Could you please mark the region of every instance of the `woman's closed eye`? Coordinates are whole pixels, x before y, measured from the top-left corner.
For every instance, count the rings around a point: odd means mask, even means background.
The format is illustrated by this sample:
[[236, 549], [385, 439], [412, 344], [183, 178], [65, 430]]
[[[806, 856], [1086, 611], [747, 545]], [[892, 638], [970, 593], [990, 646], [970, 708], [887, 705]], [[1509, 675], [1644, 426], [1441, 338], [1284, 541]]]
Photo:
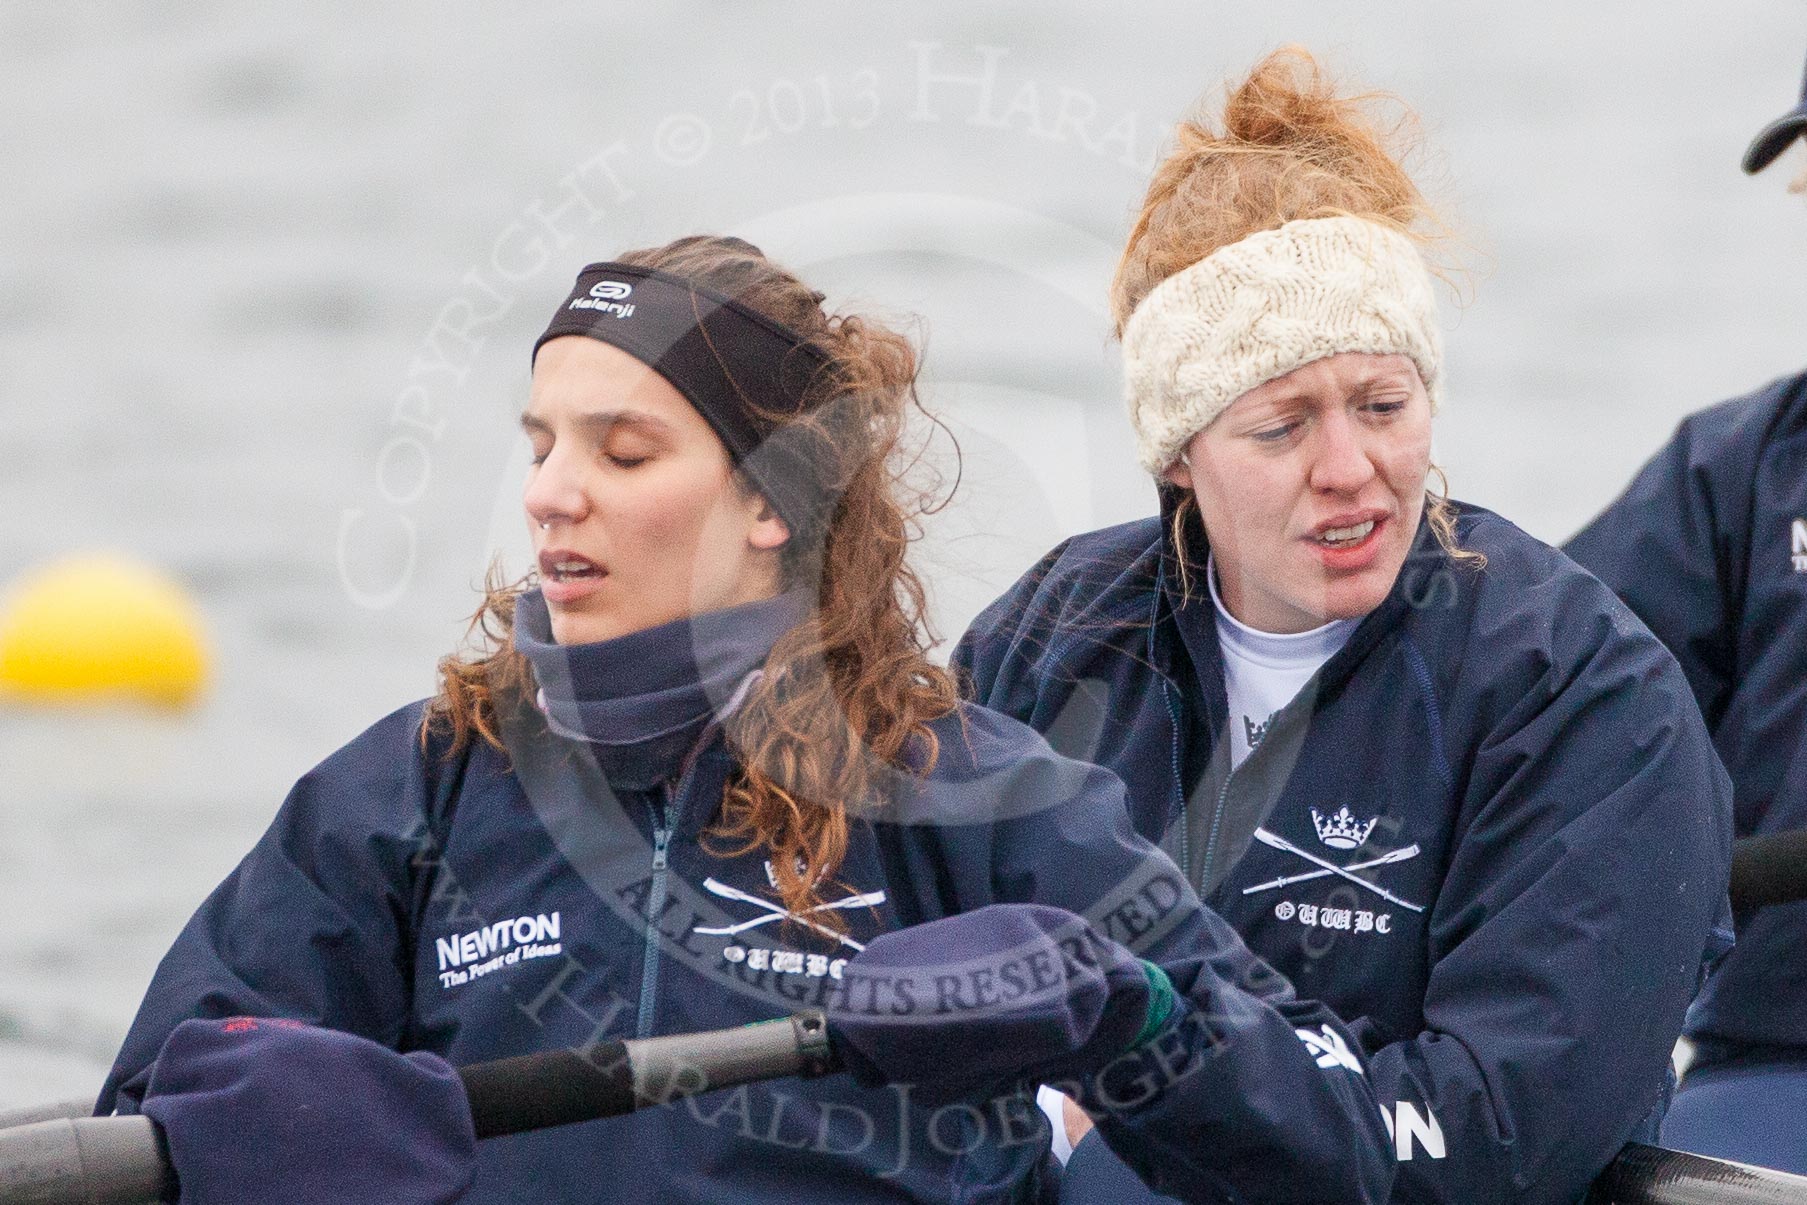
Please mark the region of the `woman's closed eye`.
[[[653, 453], [648, 450], [619, 448], [606, 446], [599, 451], [600, 458], [617, 469], [633, 469], [652, 459]], [[531, 465], [540, 466], [548, 457], [552, 449], [550, 444], [543, 449], [536, 447], [532, 451]]]
[[618, 429], [610, 432], [602, 442], [599, 450], [602, 460], [614, 468], [628, 470], [638, 467], [653, 459], [659, 450], [653, 441], [635, 431]]

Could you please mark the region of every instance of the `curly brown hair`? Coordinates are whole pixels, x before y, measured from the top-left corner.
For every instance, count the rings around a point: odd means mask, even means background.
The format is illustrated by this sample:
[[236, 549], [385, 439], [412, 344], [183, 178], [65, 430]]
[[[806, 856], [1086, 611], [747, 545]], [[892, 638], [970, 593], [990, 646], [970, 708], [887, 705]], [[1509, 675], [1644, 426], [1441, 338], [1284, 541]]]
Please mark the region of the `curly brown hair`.
[[[930, 660], [925, 588], [905, 559], [919, 516], [932, 508], [933, 490], [908, 488], [900, 452], [909, 412], [916, 407], [917, 353], [910, 339], [864, 316], [825, 313], [822, 296], [743, 239], [694, 236], [617, 257], [620, 263], [655, 268], [729, 296], [805, 337], [828, 358], [796, 422], [815, 425], [813, 445], [830, 461], [816, 466], [836, 502], [814, 530], [794, 530], [779, 559], [785, 589], [814, 586], [816, 614], [781, 637], [765, 662], [765, 672], [726, 724], [739, 761], [709, 836], [724, 853], [765, 849], [784, 908], [800, 914], [820, 904], [846, 853], [850, 807], [868, 798], [892, 769], [926, 775], [939, 749], [930, 723], [956, 709], [955, 678]], [[447, 734], [452, 755], [479, 739], [502, 750], [498, 702], [532, 695], [532, 669], [511, 644], [515, 605], [533, 579], [508, 584], [492, 573], [482, 605], [471, 621], [476, 651], [441, 659], [439, 692], [429, 705], [423, 730]]]

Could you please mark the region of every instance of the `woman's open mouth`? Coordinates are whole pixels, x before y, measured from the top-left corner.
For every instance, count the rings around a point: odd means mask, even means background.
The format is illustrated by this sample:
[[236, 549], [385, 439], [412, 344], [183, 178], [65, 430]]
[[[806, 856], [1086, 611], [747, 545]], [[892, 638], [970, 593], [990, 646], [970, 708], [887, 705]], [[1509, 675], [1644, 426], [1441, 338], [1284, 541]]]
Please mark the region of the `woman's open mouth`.
[[1319, 529], [1307, 541], [1323, 565], [1330, 570], [1352, 571], [1364, 569], [1374, 561], [1380, 549], [1380, 537], [1390, 520], [1385, 516], [1373, 516], [1353, 522], [1342, 522]]
[[549, 603], [569, 603], [593, 591], [609, 574], [605, 567], [577, 553], [562, 549], [544, 551], [539, 558], [542, 593]]
[[1328, 529], [1318, 535], [1318, 541], [1328, 547], [1337, 548], [1348, 548], [1360, 543], [1376, 526], [1375, 521], [1371, 519], [1358, 524], [1347, 527]]

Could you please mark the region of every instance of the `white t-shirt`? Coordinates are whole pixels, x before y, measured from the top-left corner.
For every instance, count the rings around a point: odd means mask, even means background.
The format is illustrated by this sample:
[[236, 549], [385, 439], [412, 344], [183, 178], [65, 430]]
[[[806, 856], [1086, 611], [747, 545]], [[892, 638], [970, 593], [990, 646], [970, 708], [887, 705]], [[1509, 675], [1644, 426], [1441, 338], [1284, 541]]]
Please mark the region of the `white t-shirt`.
[[1056, 1089], [1043, 1085], [1037, 1090], [1037, 1104], [1052, 1123], [1052, 1152], [1064, 1168], [1074, 1151], [1066, 1129], [1063, 1101], [1067, 1099]]
[[1241, 623], [1227, 611], [1218, 590], [1214, 559], [1209, 559], [1206, 574], [1215, 611], [1216, 628], [1222, 652], [1231, 730], [1231, 766], [1238, 767], [1264, 736], [1272, 716], [1293, 699], [1317, 670], [1341, 648], [1360, 621], [1356, 619], [1335, 620], [1297, 635], [1264, 632]]

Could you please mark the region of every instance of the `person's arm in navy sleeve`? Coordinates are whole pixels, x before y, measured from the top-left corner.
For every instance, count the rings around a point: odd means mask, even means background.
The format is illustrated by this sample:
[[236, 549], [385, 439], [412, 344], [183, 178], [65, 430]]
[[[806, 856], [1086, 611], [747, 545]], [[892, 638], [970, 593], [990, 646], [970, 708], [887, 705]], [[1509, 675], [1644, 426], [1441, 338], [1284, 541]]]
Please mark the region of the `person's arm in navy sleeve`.
[[99, 1114], [137, 1112], [155, 1058], [167, 1037], [183, 1020], [240, 1015], [289, 1018], [396, 1045], [402, 1037], [410, 1000], [411, 955], [405, 946], [413, 902], [410, 864], [421, 847], [424, 790], [417, 707], [388, 717], [298, 781], [262, 839], [192, 917], [160, 965], [96, 1104]]
[[1430, 921], [1432, 968], [1424, 1001], [1425, 1031], [1375, 1048], [1367, 1062], [1376, 1093], [1393, 1115], [1400, 1160], [1397, 1199], [1444, 1202], [1574, 1202], [1662, 1099], [1672, 1047], [1701, 977], [1702, 959], [1723, 916], [1731, 832], [1730, 787], [1670, 657], [1622, 610], [1594, 617], [1594, 627], [1617, 629], [1587, 655], [1552, 667], [1477, 750], [1462, 799], [1462, 830]]
[[[1031, 680], [1029, 675], [1015, 671], [1020, 667], [1034, 661], [1040, 646], [1055, 638], [1054, 625], [1033, 618], [1043, 612], [1043, 600], [1039, 597], [1044, 577], [1059, 564], [1069, 547], [1065, 541], [1054, 548], [975, 618], [949, 655], [949, 665], [976, 704], [1024, 723], [1047, 736], [1050, 726], [1041, 697], [1045, 684]], [[1069, 756], [1077, 756], [1067, 743], [1049, 736], [1052, 747]], [[1080, 716], [1080, 726], [1089, 726], [1092, 716]]]
[[987, 814], [966, 825], [947, 822], [961, 805], [929, 806], [942, 821], [932, 832], [952, 883], [983, 885], [962, 891], [961, 910], [997, 902], [1047, 904], [1084, 916], [1096, 931], [1165, 970], [1178, 994], [1178, 1006], [1159, 1033], [1084, 1081], [1061, 1085], [1093, 1113], [1106, 1140], [1147, 1182], [1186, 1201], [1384, 1202], [1393, 1173], [1392, 1146], [1354, 1035], [1321, 1003], [1297, 998], [1287, 980], [1250, 952], [1229, 924], [1200, 903], [1176, 865], [1130, 826], [1121, 781], [1104, 769], [1058, 756], [1037, 734], [992, 713], [973, 708], [966, 713], [966, 746], [974, 755], [970, 779], [945, 769], [939, 789], [982, 802]]
[[1748, 557], [1751, 498], [1764, 414], [1751, 411], [1749, 401], [1743, 399], [1685, 419], [1672, 439], [1642, 469], [1620, 497], [1566, 543], [1563, 550], [1617, 593], [1678, 658], [1709, 725], [1716, 723], [1734, 686], [1737, 610]]

